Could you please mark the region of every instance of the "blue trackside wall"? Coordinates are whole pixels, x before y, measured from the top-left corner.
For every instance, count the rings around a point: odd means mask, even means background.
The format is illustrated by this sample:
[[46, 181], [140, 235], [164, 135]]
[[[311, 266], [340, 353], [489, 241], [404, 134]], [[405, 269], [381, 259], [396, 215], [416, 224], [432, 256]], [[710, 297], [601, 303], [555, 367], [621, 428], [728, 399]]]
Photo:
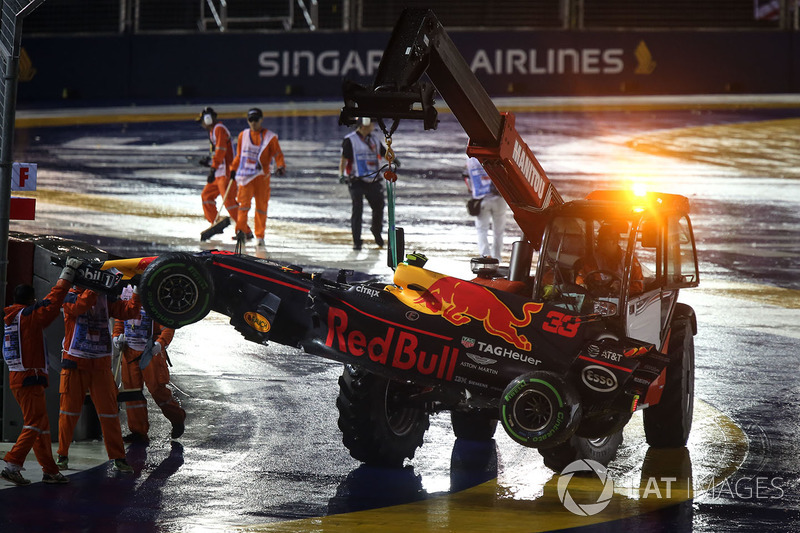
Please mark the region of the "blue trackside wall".
[[[52, 102], [67, 98], [77, 103], [88, 102], [273, 99], [289, 96], [322, 99], [339, 99], [341, 82], [345, 77], [368, 84], [374, 74], [390, 33], [317, 33], [149, 35], [94, 37], [26, 37], [22, 43], [34, 73], [31, 80], [19, 82], [19, 103]], [[491, 96], [548, 96], [654, 94], [785, 93], [800, 92], [800, 33], [769, 31], [595, 31], [575, 32], [553, 31], [451, 31], [450, 36]]]

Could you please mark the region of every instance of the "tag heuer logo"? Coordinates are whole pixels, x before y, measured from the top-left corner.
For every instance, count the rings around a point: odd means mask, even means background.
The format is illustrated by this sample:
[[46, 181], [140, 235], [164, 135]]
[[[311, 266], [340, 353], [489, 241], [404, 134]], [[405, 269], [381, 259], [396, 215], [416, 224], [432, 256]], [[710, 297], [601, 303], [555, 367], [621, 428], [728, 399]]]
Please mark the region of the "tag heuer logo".
[[475, 339], [473, 338], [466, 337], [462, 337], [462, 342], [461, 340], [462, 345], [466, 348], [472, 348], [475, 344]]

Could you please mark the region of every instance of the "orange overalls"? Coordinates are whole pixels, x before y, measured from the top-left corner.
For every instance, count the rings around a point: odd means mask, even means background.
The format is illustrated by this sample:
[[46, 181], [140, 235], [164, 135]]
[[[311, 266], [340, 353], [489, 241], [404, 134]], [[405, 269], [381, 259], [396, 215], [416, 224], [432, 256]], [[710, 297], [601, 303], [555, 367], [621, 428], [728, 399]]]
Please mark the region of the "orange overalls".
[[18, 362], [11, 357], [5, 360], [9, 366], [9, 386], [13, 395], [20, 406], [23, 416], [23, 428], [13, 447], [3, 458], [7, 463], [22, 467], [31, 448], [44, 473], [54, 475], [60, 473], [52, 455], [50, 428], [46, 405], [45, 389], [48, 385], [48, 359], [43, 340], [43, 330], [58, 316], [63, 301], [71, 285], [69, 281], [60, 279], [47, 296], [35, 304], [27, 307], [21, 304], [15, 304], [5, 308], [5, 337], [4, 342], [8, 344], [8, 354], [16, 351], [19, 356]]
[[[121, 365], [122, 385], [124, 389], [141, 389], [145, 383], [156, 404], [164, 415], [174, 426], [183, 424], [187, 414], [173, 397], [171, 391], [166, 385], [171, 381], [168, 368], [166, 350], [174, 335], [174, 329], [166, 328], [151, 319], [142, 308], [139, 318], [125, 321], [116, 321], [114, 327], [114, 337], [125, 334], [126, 346], [122, 353], [124, 364]], [[132, 433], [147, 436], [149, 429], [149, 424], [146, 399], [126, 401], [126, 410], [129, 429]], [[146, 344], [151, 339], [161, 345], [161, 351], [153, 357], [144, 369], [140, 368], [141, 356]]]
[[268, 205], [270, 197], [270, 163], [274, 159], [277, 169], [285, 168], [284, 157], [276, 134], [265, 128], [255, 131], [247, 128], [238, 135], [237, 153], [230, 170], [236, 171], [236, 180], [238, 187], [237, 199], [239, 208], [236, 230], [248, 234], [252, 233], [247, 221], [252, 199], [255, 198], [255, 236], [260, 239], [264, 239]]
[[234, 157], [230, 133], [226, 126], [219, 122], [209, 131], [209, 140], [211, 144], [212, 158], [210, 162], [210, 167], [216, 169], [215, 180], [204, 187], [201, 195], [203, 206], [204, 215], [207, 221], [213, 224], [218, 214], [215, 199], [219, 196], [223, 196], [223, 204], [234, 222], [238, 220], [238, 205], [236, 201], [237, 189], [236, 182], [232, 184], [228, 192], [229, 176], [229, 169]]
[[87, 390], [91, 396], [99, 418], [104, 442], [109, 459], [126, 458], [119, 419], [117, 399], [117, 388], [111, 368], [111, 336], [108, 326], [109, 317], [124, 320], [138, 316], [141, 306], [139, 297], [135, 293], [129, 301], [117, 300], [109, 303], [106, 296], [87, 289], [71, 289], [63, 304], [65, 333], [62, 349], [62, 365], [60, 389], [59, 436], [58, 455], [67, 456], [77, 422], [81, 412]]

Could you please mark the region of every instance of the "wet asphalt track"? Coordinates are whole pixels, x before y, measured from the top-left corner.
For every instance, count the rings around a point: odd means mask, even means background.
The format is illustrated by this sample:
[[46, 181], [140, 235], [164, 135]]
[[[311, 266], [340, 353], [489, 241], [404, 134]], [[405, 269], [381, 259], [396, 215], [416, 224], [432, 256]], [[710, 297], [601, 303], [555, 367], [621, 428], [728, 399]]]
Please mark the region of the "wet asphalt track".
[[[624, 110], [518, 113], [517, 125], [562, 195], [569, 200], [599, 188], [626, 186], [630, 180], [645, 181], [654, 189], [684, 194], [691, 199], [702, 272], [701, 287], [681, 294], [698, 313], [696, 424], [687, 450], [670, 455], [648, 453], [638, 420], [629, 425], [620, 455], [609, 467], [617, 489], [610, 506], [594, 518], [568, 514], [553, 492], [557, 476], [543, 467], [537, 452], [514, 445], [500, 429], [492, 447], [454, 441], [447, 416], [434, 417], [424, 446], [403, 470], [381, 470], [359, 466], [341, 445], [335, 402], [340, 365], [276, 345], [264, 347], [245, 342], [218, 314], [178, 332], [171, 348], [173, 384], [189, 415], [185, 437], [171, 443], [166, 422], [151, 409], [151, 444], [127, 451], [137, 474], [123, 478], [110, 473], [99, 443], [77, 443], [87, 458], [67, 487], [33, 486], [0, 491], [5, 512], [0, 519], [1, 531], [206, 531], [246, 529], [252, 531], [543, 531], [572, 527], [582, 531], [800, 531], [800, 468], [797, 463], [800, 278], [798, 273], [800, 107], [781, 108]], [[206, 227], [198, 202], [205, 172], [192, 162], [204, 153], [203, 132], [192, 122], [124, 122], [109, 124], [49, 127], [38, 125], [16, 131], [17, 160], [39, 163], [37, 221], [12, 223], [11, 229], [84, 239], [121, 256], [149, 255], [170, 250], [197, 250], [199, 232]], [[265, 122], [280, 135], [290, 173], [285, 179], [274, 178], [266, 249], [248, 252], [315, 268], [347, 267], [388, 280], [384, 255], [373, 249], [352, 252], [347, 227], [350, 200], [335, 179], [341, 135], [334, 115], [325, 110], [317, 116], [282, 112]], [[408, 248], [426, 252], [431, 269], [465, 277], [474, 248], [474, 230], [463, 206], [465, 191], [460, 175], [466, 137], [449, 114], [443, 114], [439, 131], [423, 133], [419, 124], [402, 123], [392, 144], [403, 164], [398, 185], [398, 224], [406, 229]], [[676, 484], [672, 498], [648, 496], [643, 483], [651, 476], [692, 478], [693, 494]], [[229, 247], [230, 229], [209, 246]], [[38, 480], [38, 467], [28, 462], [27, 477]], [[245, 124], [242, 119], [226, 121], [234, 132]]]

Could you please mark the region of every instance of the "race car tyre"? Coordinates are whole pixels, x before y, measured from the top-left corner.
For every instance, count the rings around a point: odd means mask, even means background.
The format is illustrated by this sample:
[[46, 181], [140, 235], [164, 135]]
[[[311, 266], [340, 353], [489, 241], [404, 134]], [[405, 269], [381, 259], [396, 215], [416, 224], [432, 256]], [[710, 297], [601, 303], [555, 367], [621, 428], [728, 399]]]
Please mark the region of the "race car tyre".
[[574, 461], [582, 459], [591, 459], [607, 467], [616, 455], [617, 451], [623, 440], [623, 435], [621, 430], [607, 436], [595, 439], [590, 439], [574, 435], [565, 442], [551, 448], [538, 450], [544, 460], [545, 466], [557, 472], [563, 471], [565, 467]]
[[214, 296], [213, 281], [207, 269], [197, 257], [186, 253], [170, 253], [158, 257], [151, 263], [142, 275], [139, 291], [144, 308], [151, 317], [165, 327], [176, 329], [198, 321], [205, 317], [211, 309]]
[[581, 419], [581, 407], [578, 394], [575, 388], [554, 372], [531, 372], [517, 378], [508, 384], [501, 397], [500, 418], [507, 433], [516, 442], [525, 446], [542, 449], [553, 447], [564, 442], [573, 435]]
[[493, 439], [497, 426], [498, 420], [487, 413], [479, 411], [465, 412], [451, 411], [451, 421], [453, 430], [456, 438], [475, 441], [489, 441]]
[[407, 399], [421, 389], [417, 386], [387, 379], [353, 365], [345, 365], [344, 371], [339, 380], [340, 392], [336, 402], [339, 413], [338, 425], [343, 435], [343, 442], [353, 458], [371, 466], [401, 467], [406, 458], [411, 459], [422, 444], [424, 435], [430, 425], [428, 413], [421, 409], [408, 405]]
[[647, 443], [653, 447], [662, 448], [681, 447], [686, 445], [692, 425], [694, 392], [694, 352], [693, 333], [690, 321], [686, 318], [679, 318], [673, 321], [669, 349], [670, 362], [666, 370], [666, 381], [659, 403], [643, 410], [643, 421]]

